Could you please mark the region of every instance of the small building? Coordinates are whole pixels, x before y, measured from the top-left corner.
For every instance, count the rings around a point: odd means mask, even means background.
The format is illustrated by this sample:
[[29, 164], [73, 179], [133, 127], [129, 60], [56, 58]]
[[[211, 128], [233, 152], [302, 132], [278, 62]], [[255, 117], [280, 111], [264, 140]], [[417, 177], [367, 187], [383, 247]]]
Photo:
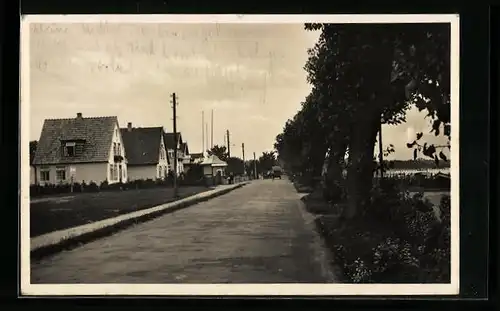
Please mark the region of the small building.
[[203, 168], [204, 175], [207, 177], [214, 177], [218, 175], [223, 176], [225, 176], [225, 168], [227, 167], [227, 163], [219, 158], [215, 155], [211, 155], [209, 156], [204, 158], [202, 162], [200, 164]]
[[76, 118], [56, 119], [45, 119], [33, 162], [36, 182], [41, 185], [48, 184], [57, 184], [75, 182], [94, 182], [98, 184], [106, 180], [109, 184], [121, 181], [127, 182], [127, 161], [122, 137], [119, 128], [117, 116], [99, 117], [89, 117], [85, 118], [78, 112]]
[[130, 121], [126, 128], [121, 128], [121, 134], [123, 138], [125, 149], [127, 155], [128, 177], [129, 180], [149, 179], [155, 180], [160, 179], [164, 179], [168, 176], [169, 160], [168, 154], [165, 146], [163, 134], [163, 127], [145, 127], [133, 128]]

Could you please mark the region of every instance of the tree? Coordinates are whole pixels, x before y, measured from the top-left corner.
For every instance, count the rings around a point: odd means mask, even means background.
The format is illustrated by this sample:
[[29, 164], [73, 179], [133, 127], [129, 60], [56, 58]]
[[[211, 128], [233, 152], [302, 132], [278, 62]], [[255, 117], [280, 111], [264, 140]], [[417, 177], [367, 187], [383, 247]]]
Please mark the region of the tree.
[[38, 144], [38, 141], [34, 140], [35, 141], [30, 141], [29, 145], [30, 159], [30, 166], [33, 162], [34, 158], [37, 148]]
[[252, 160], [254, 159], [246, 161], [245, 166], [246, 172], [248, 176], [252, 176], [256, 177], [255, 174], [255, 167], [258, 174], [259, 171], [260, 173], [260, 165], [258, 160]]
[[271, 168], [277, 164], [276, 156], [274, 151], [269, 151], [271, 152], [263, 152], [261, 156], [260, 156], [258, 160], [260, 164], [260, 168], [261, 172], [265, 172], [273, 169]]
[[207, 150], [207, 152], [209, 156], [214, 155], [216, 156], [223, 161], [227, 162], [228, 155], [227, 150], [225, 146], [214, 145], [211, 149]]
[[[307, 24], [306, 29], [317, 29], [322, 31], [318, 43], [309, 51], [310, 57], [304, 68], [308, 74], [308, 80], [313, 86], [312, 96], [320, 108], [317, 118], [325, 127], [329, 151], [329, 163], [327, 163], [327, 180], [338, 180], [345, 152], [349, 149], [347, 188], [349, 201], [349, 207], [345, 216], [352, 219], [368, 205], [374, 167], [373, 152], [377, 134], [382, 124], [398, 124], [405, 121], [405, 113], [413, 102], [420, 109], [428, 109], [430, 117], [438, 118], [437, 127], [443, 122], [449, 122], [449, 26], [444, 24], [372, 25]], [[280, 142], [277, 146], [284, 150], [285, 144]], [[307, 131], [305, 127], [295, 124], [300, 129]], [[321, 136], [318, 145], [324, 143]], [[286, 135], [279, 137], [286, 141]], [[304, 114], [304, 109], [297, 114]]]
[[243, 160], [237, 157], [229, 157], [226, 161], [228, 165], [226, 168], [226, 172], [229, 173], [231, 173], [235, 175], [242, 175], [244, 172], [245, 167], [244, 164]]
[[[420, 153], [427, 157], [432, 159], [436, 167], [440, 167], [440, 161], [448, 162], [448, 159], [441, 149], [447, 148], [451, 148], [450, 142], [446, 145], [437, 145], [424, 143], [422, 144], [419, 142], [423, 136], [422, 132], [416, 134], [416, 139], [412, 142], [407, 144], [407, 148], [413, 149], [413, 161], [417, 160], [418, 154]], [[439, 134], [439, 127], [438, 132]]]

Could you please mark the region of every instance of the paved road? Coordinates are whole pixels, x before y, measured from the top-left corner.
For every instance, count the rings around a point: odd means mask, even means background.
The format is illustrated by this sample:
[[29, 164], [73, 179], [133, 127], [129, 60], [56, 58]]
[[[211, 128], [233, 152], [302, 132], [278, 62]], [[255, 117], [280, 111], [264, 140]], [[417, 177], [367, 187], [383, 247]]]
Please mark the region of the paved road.
[[31, 283], [289, 283], [322, 283], [335, 281], [327, 262], [327, 252], [322, 246], [309, 214], [303, 211], [298, 201], [299, 196], [289, 180], [259, 180], [227, 194], [136, 226], [107, 237], [32, 264], [31, 269]]

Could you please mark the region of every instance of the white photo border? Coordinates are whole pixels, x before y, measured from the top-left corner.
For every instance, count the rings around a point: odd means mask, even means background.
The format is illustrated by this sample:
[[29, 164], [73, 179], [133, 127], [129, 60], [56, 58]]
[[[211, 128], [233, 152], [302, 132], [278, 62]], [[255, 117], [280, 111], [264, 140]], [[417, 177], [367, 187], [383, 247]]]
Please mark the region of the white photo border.
[[[459, 65], [460, 30], [458, 14], [401, 14], [365, 15], [239, 15], [229, 14], [227, 15], [29, 15], [21, 16], [20, 71], [20, 126], [21, 130], [20, 163], [21, 182], [20, 211], [20, 248], [20, 281], [21, 295], [49, 296], [125, 295], [222, 296], [226, 295], [249, 296], [260, 295], [271, 296], [294, 295], [304, 296], [387, 295], [454, 295], [459, 293], [459, 154], [459, 88], [460, 84]], [[29, 24], [34, 23], [100, 23], [112, 23], [308, 23], [312, 22], [319, 23], [451, 23], [451, 53], [450, 57], [451, 77], [451, 143], [453, 147], [450, 161], [451, 183], [451, 282], [447, 284], [263, 284], [46, 284], [30, 284], [30, 224], [29, 173], [30, 89], [30, 65]]]

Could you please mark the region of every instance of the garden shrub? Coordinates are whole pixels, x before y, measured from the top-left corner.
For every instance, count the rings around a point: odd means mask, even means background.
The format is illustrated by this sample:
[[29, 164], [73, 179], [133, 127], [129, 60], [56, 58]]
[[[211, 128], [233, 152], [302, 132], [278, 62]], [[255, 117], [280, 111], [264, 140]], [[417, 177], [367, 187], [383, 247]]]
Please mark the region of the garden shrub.
[[99, 191], [99, 187], [94, 181], [90, 181], [90, 182], [84, 189], [84, 191], [89, 192], [97, 192]]
[[372, 193], [372, 205], [361, 220], [344, 224], [343, 229], [332, 230], [331, 240], [334, 245], [334, 253], [351, 282], [360, 283], [409, 283], [450, 282], [450, 196], [443, 196], [439, 208], [441, 215], [440, 219], [436, 218], [432, 205], [429, 201], [424, 199], [422, 193], [418, 193], [412, 196], [399, 188], [398, 181], [388, 181], [375, 186]]

